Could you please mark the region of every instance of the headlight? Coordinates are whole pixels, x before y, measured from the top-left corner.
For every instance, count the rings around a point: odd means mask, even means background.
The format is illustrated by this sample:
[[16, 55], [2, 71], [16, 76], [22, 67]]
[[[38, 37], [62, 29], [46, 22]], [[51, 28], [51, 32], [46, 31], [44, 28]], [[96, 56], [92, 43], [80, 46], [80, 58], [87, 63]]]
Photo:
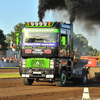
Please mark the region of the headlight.
[[36, 24], [33, 22], [31, 22], [31, 25], [34, 26]]
[[35, 25], [38, 26], [38, 22], [35, 22]]
[[26, 65], [26, 62], [22, 62], [22, 66], [23, 64]]
[[26, 65], [22, 65], [22, 68], [26, 68]]
[[46, 26], [47, 24], [47, 22], [43, 22], [43, 25]]
[[55, 65], [50, 65], [50, 69], [51, 67], [53, 70], [54, 66]]
[[26, 59], [22, 59], [22, 62], [26, 62]]
[[50, 68], [54, 68], [54, 60], [50, 60]]
[[54, 64], [54, 60], [50, 60], [50, 64]]
[[22, 64], [26, 64], [26, 59], [22, 59]]
[[42, 22], [39, 22], [39, 25], [42, 26]]
[[54, 62], [50, 62], [50, 65], [54, 65]]

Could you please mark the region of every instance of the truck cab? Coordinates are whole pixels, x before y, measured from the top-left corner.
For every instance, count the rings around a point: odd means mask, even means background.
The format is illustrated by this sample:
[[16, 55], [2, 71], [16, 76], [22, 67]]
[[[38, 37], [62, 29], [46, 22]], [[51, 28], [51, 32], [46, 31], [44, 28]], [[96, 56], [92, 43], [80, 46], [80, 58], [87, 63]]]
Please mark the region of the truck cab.
[[[73, 26], [72, 24], [68, 24], [64, 22], [26, 22], [24, 26], [23, 25], [22, 33], [20, 33], [20, 43], [18, 43], [18, 38], [17, 39], [17, 44], [19, 44], [21, 47], [20, 52], [21, 50], [21, 57], [23, 58], [20, 62], [20, 70], [19, 70], [21, 77], [22, 75], [22, 80], [25, 85], [30, 85], [35, 81], [40, 81], [40, 79], [43, 79], [45, 81], [51, 82], [55, 82], [57, 86], [64, 86], [66, 85], [66, 81], [74, 78], [74, 76], [78, 78], [80, 78], [82, 77], [84, 64], [83, 64], [81, 69], [78, 69], [75, 65], [75, 69], [74, 66], [73, 57]], [[86, 81], [82, 83], [84, 84], [87, 83], [87, 78]], [[78, 73], [76, 73], [76, 68], [78, 71]], [[17, 32], [17, 37], [19, 36]], [[86, 74], [86, 70], [85, 68], [85, 72]], [[81, 77], [78, 77], [79, 76]]]

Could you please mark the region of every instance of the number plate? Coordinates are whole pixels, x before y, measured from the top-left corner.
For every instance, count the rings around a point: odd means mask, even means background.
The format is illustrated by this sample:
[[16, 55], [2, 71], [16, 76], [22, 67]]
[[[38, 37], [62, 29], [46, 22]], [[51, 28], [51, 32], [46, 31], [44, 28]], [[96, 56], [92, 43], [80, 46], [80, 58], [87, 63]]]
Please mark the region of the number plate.
[[33, 74], [41, 74], [41, 72], [33, 72]]

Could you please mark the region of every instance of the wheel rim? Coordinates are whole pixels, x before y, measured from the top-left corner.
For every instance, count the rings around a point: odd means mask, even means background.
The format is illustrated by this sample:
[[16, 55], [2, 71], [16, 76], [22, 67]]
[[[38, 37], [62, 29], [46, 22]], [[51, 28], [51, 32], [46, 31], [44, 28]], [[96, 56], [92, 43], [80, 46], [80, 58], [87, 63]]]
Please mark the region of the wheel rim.
[[64, 84], [65, 84], [66, 81], [66, 77], [64, 73], [63, 73], [61, 77], [63, 85]]

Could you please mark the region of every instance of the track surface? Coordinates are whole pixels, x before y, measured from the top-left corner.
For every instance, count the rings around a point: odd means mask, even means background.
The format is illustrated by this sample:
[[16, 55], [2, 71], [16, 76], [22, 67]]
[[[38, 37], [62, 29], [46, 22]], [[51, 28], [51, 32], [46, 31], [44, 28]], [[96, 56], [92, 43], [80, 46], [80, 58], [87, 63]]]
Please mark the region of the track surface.
[[[91, 100], [94, 100], [99, 98], [100, 100], [99, 96], [100, 98], [100, 82], [96, 81], [89, 81], [89, 84], [85, 86], [79, 85], [74, 85], [72, 82], [68, 82], [66, 86], [67, 87], [58, 87], [54, 84], [56, 83], [39, 82], [35, 82], [31, 85], [33, 86], [27, 86], [23, 85], [21, 78], [15, 78], [11, 79], [0, 79], [0, 100], [82, 100], [83, 91], [84, 87], [88, 87], [89, 88], [89, 92]], [[5, 69], [4, 73], [7, 72], [7, 73], [11, 71], [9, 70], [8, 72], [7, 69]], [[19, 71], [18, 70], [17, 68], [16, 71], [15, 70], [14, 68], [13, 72], [15, 72]], [[0, 68], [0, 74], [2, 70]]]

